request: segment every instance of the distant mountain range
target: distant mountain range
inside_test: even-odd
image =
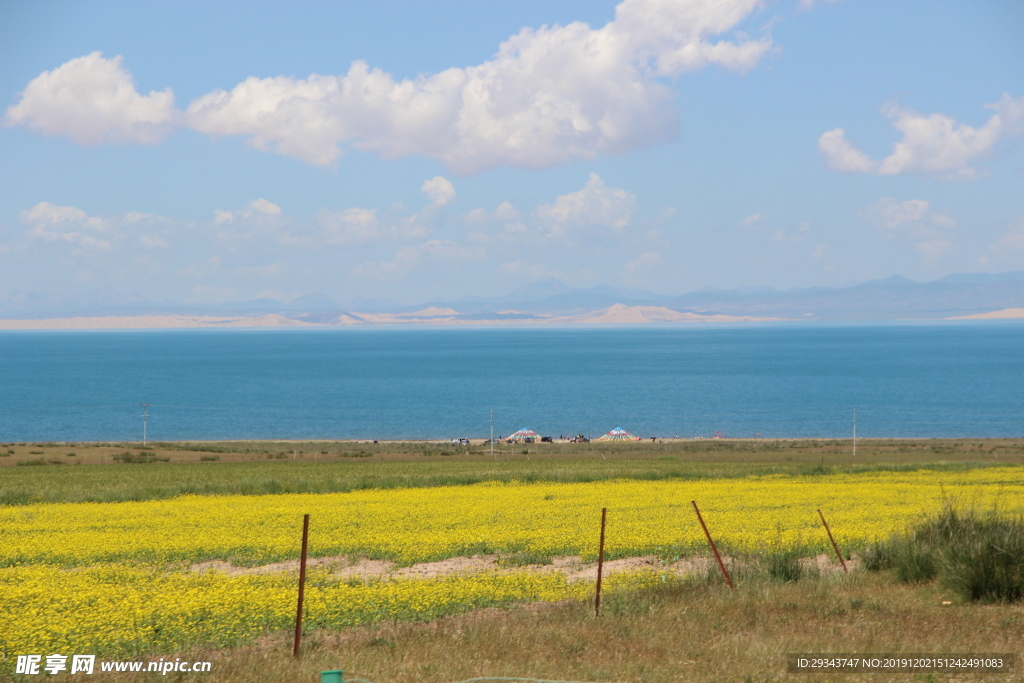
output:
[[[526,285],[500,297],[470,297],[408,305],[385,299],[361,299],[341,303],[323,295],[304,296],[288,303],[268,298],[214,305],[187,304],[174,301],[158,301],[103,289],[62,299],[39,294],[19,294],[0,301],[0,317],[10,320],[40,320],[58,318],[127,318],[144,316],[168,319],[208,319],[240,321],[260,319],[267,325],[332,325],[408,323],[633,322],[752,319],[846,321],[931,320],[966,317],[1024,317],[1024,271],[996,274],[954,274],[929,282],[918,282],[897,276],[844,287],[820,287],[788,290],[724,291],[699,291],[670,297],[640,290],[603,286],[577,289],[553,279]]]

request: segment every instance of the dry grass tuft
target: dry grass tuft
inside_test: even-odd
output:
[[[595,620],[590,602],[568,602],[525,606],[510,610],[489,609],[424,624],[387,624],[335,633],[307,634],[299,662],[291,659],[289,634],[270,635],[253,647],[186,654],[191,659],[213,661],[212,679],[220,683],[269,683],[316,682],[319,670],[344,669],[347,675],[379,683],[450,682],[485,676],[518,676],[561,680],[654,683],[665,681],[764,681],[790,679],[784,670],[786,652],[936,652],[1020,652],[1024,607],[1017,605],[982,605],[960,601],[937,585],[899,585],[885,575],[860,571],[847,575],[821,575],[790,583],[753,575],[738,582],[736,591],[708,582],[666,584],[658,588],[607,596],[602,617]],[[899,677],[858,674],[858,680],[918,680],[909,675]],[[832,679],[811,674],[800,676],[801,683]],[[151,680],[118,673],[118,682]],[[1019,672],[999,680],[1022,680]],[[176,681],[174,673],[161,680]]]

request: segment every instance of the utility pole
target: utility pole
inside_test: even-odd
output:
[[[490,410],[490,439],[489,443],[490,447],[490,453],[494,459],[494,448],[493,425],[493,412],[494,414],[493,407]]]
[[[857,425],[857,410],[856,406],[853,410],[853,456],[856,457],[857,439],[856,433]]]
[[[143,425],[143,435],[142,446],[145,447],[147,442],[147,431],[148,409],[151,405],[151,404],[140,403],[139,406],[144,408],[144,411],[142,415]]]

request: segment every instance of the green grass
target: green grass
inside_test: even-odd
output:
[[[941,512],[919,523],[915,527],[875,545],[866,556],[866,568],[877,571],[889,569],[900,582],[922,584],[938,578],[942,584],[954,590],[965,600],[988,602],[1017,602],[1024,599],[1024,518],[1001,515],[996,511],[981,513],[973,510],[961,511],[948,504]]]
[[[883,470],[952,470],[1010,464],[1004,460],[999,462],[979,462],[839,464],[825,467],[794,462],[729,462],[650,459],[580,459],[477,461],[439,459],[427,456],[423,461],[384,462],[361,458],[339,458],[317,462],[285,459],[225,462],[226,456],[202,456],[203,462],[167,463],[159,452],[142,454],[116,453],[117,465],[73,465],[69,467],[49,467],[45,461],[25,462],[36,467],[15,467],[0,469],[0,505],[22,505],[45,502],[105,502],[165,499],[185,495],[260,495],[290,493],[325,493],[372,489],[465,485],[489,481],[552,482],[573,483],[622,478],[645,480],[723,478],[773,474],[812,476],[829,473]],[[213,457],[222,457],[220,462],[207,461]]]
[[[218,683],[287,683],[318,680],[319,671],[343,668],[346,678],[361,678],[377,683],[446,683],[487,676],[516,677],[569,681],[615,681],[643,683],[746,681],[904,681],[955,680],[948,675],[880,674],[786,674],[786,652],[923,653],[1020,652],[1021,615],[1011,606],[992,607],[967,603],[944,604],[948,598],[938,585],[910,586],[877,574],[861,573],[825,576],[793,584],[762,579],[738,583],[734,591],[722,585],[670,582],[662,586],[606,595],[601,617],[595,619],[592,599],[477,611],[424,624],[389,622],[339,631],[306,631],[299,660],[292,657],[291,632],[270,633],[257,644],[235,648],[195,650],[160,655],[213,663],[212,672]],[[118,674],[118,682],[141,683],[156,680],[151,674]],[[1018,674],[956,677],[961,680],[1022,680]]]

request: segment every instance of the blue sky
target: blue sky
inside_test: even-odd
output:
[[[6,99],[0,150],[0,300],[61,299],[96,290],[203,303],[325,294],[341,302],[384,296],[404,302],[504,293],[517,286],[554,277],[574,286],[615,285],[669,294],[701,289],[840,285],[896,274],[925,281],[953,272],[1024,270],[1024,5],[1013,0],[964,2],[626,0],[594,2],[445,3],[9,2],[0,4],[0,87]]]

